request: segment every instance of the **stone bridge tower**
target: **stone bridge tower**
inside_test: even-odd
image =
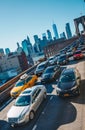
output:
[[[81,17],[74,19],[74,21],[76,32],[77,35],[80,35],[81,33],[79,29],[79,25],[81,22],[83,29],[83,33],[85,33],[85,16],[81,16]]]

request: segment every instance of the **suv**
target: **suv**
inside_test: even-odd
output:
[[[56,77],[57,79],[60,75],[61,71],[61,67],[58,65],[55,65],[47,67],[41,77],[41,82],[44,82],[42,83],[47,82],[49,83],[51,81],[56,80]]]
[[[15,101],[14,105],[11,107],[7,114],[7,119],[8,123],[12,125],[12,126],[17,125],[28,122],[28,121],[33,119],[36,111],[44,99],[46,99],[46,94],[47,96],[46,91],[46,89],[44,85],[35,85],[37,86],[33,86],[32,88],[25,89],[19,96]]]

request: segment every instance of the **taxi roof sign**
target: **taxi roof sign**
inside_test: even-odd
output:
[[[25,73],[26,74],[24,74],[19,78],[22,80],[28,77],[29,76]]]

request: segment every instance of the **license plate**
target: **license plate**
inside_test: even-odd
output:
[[[64,96],[69,96],[69,94],[64,94]]]

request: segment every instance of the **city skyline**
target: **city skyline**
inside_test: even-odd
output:
[[[73,36],[75,33],[75,28],[73,19],[74,19],[81,16],[81,12],[83,16],[84,14],[85,4],[83,0],[70,0],[72,1],[64,0],[65,1],[61,0],[45,0],[41,1],[39,0],[33,1],[35,0],[30,1],[26,0],[16,0],[12,1],[10,0],[8,1],[4,0],[2,1],[0,0],[0,14],[1,18],[0,33],[0,48],[6,49],[4,48],[10,48],[11,51],[15,51],[17,47],[17,44],[16,44],[18,41],[21,47],[21,43],[25,38],[26,40],[27,35],[28,35],[33,46],[34,42],[33,36],[36,35],[37,35],[41,38],[43,33],[46,33],[46,30],[50,30],[52,34],[52,36],[54,36],[52,28],[53,20],[55,24],[56,24],[59,35],[61,34],[59,33],[65,32],[65,24],[69,22],[70,26]]]

